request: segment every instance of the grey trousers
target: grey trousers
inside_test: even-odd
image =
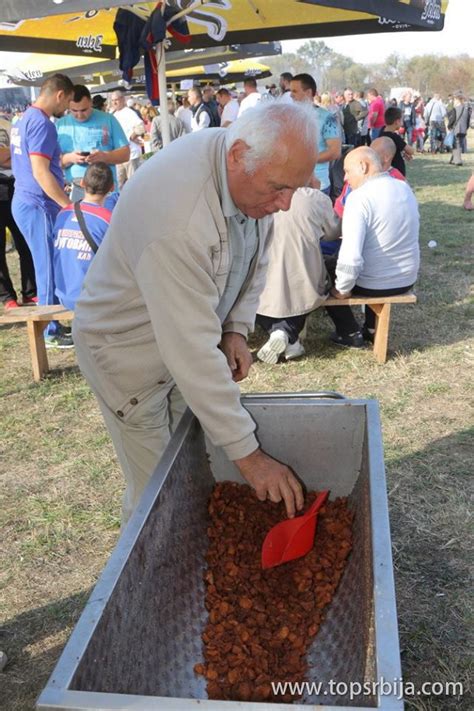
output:
[[[73,335],[78,363],[84,376],[89,383],[98,401],[107,428],[110,434],[126,483],[122,505],[122,526],[126,523],[140,500],[141,496],[186,408],[185,403],[180,392],[172,379],[159,384],[144,397],[135,403],[135,397],[130,400],[131,407],[124,418],[117,414],[110,390],[98,369],[92,352],[84,338],[73,326]]]
[[[142,157],[138,157],[133,159],[132,159],[125,163],[117,165],[117,180],[119,189],[121,189],[124,185],[127,180],[130,179],[142,163]]]

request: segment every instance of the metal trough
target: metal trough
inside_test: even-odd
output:
[[[257,422],[259,439],[264,449],[296,470],[310,489],[331,488],[331,497],[347,495],[355,513],[353,550],[337,592],[310,651],[308,680],[322,684],[292,704],[211,701],[207,699],[204,680],[193,673],[193,665],[202,660],[201,634],[205,621],[203,572],[206,547],[207,502],[215,480],[241,480],[233,464],[207,441],[198,421],[189,411],[185,414],[134,515],[121,536],[38,703],[37,709],[73,711],[278,711],[307,708],[403,710],[396,688],[389,694],[386,683],[399,681],[401,674],[383,452],[378,407],[376,401],[323,399],[317,394],[246,395],[242,401]]]

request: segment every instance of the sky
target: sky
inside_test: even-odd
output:
[[[373,34],[322,39],[333,51],[350,56],[354,61],[361,63],[382,63],[386,57],[395,52],[408,57],[421,54],[441,54],[454,55],[465,53],[474,57],[474,0],[449,0],[443,32],[419,32],[384,34],[377,35]],[[283,52],[295,52],[302,41],[282,41]]]

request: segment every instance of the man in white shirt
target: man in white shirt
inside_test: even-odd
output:
[[[294,76],[289,72],[283,72],[280,76],[279,80],[280,94],[279,99],[280,101],[289,103],[293,100],[291,94],[291,82]]]
[[[239,105],[236,99],[233,98],[229,91],[225,88],[221,88],[216,95],[217,100],[222,110],[221,117],[221,127],[225,128],[229,126],[237,119],[239,112]]]
[[[241,101],[238,115],[239,117],[247,110],[257,105],[257,104],[261,99],[261,95],[257,89],[257,83],[255,78],[247,78],[244,82],[244,88],[245,98]]]
[[[211,123],[211,114],[207,106],[203,101],[201,90],[197,87],[194,87],[188,91],[188,100],[191,106],[191,110],[193,115],[191,121],[192,133],[210,127]]]
[[[429,131],[431,152],[434,153],[441,149],[440,148],[446,135],[445,119],[447,115],[447,110],[439,94],[434,94],[433,98],[426,105],[424,113],[424,119]]]
[[[383,170],[380,158],[370,147],[359,147],[348,154],[344,162],[345,174],[352,191],[346,201],[342,225],[342,242],[336,266],[335,286],[331,291],[332,296],[341,299],[357,296],[392,296],[408,292],[416,282],[419,266],[419,213],[416,199],[408,183],[393,178]],[[370,309],[366,309],[365,320],[362,332],[349,306],[325,307],[337,330],[330,339],[338,345],[360,348],[365,340],[373,341],[375,330],[375,313]]]
[[[130,151],[130,158],[128,162],[117,165],[117,177],[120,190],[127,180],[131,178],[138,168],[142,160],[142,153],[143,137],[145,130],[143,121],[139,119],[137,113],[132,109],[126,105],[126,99],[123,91],[117,90],[112,93],[111,102],[114,116],[119,122],[129,141]]]

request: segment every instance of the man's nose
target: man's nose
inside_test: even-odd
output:
[[[292,199],[294,192],[293,190],[283,190],[278,196],[275,203],[278,208],[278,210],[287,211],[290,209]]]

